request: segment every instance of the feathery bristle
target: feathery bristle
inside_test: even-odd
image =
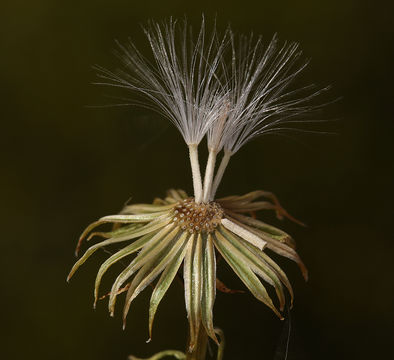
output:
[[[171,19],[161,25],[151,21],[144,31],[152,51],[152,60],[149,60],[140,53],[131,41],[126,45],[118,44],[119,49],[116,53],[122,64],[122,68],[112,72],[99,67],[99,77],[103,79],[102,84],[123,88],[139,93],[144,99],[136,103],[153,109],[166,116],[179,130],[187,144],[199,144],[211,125],[221,113],[220,99],[224,97],[223,88],[218,73],[223,57],[223,52],[228,42],[228,35],[219,36],[214,25],[211,32],[208,36],[205,23],[204,17],[197,37],[193,36],[192,31],[185,20],[183,24],[178,24],[176,20]]]
[[[303,122],[300,116],[310,112],[317,107],[306,104],[326,89],[318,90],[312,85],[293,89],[288,89],[294,80],[304,69],[309,62],[302,60],[302,53],[299,49],[298,43],[293,42],[280,45],[276,34],[267,46],[259,36],[255,41],[253,35],[237,37],[231,32],[231,63],[227,62],[223,69],[227,92],[222,108],[226,107],[226,120],[212,126],[208,134],[208,143],[219,143],[218,147],[219,151],[224,145],[225,150],[232,154],[236,152],[245,144],[256,136],[273,132],[280,132],[291,129],[288,125],[294,121]]]

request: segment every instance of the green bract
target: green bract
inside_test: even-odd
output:
[[[278,218],[291,217],[281,206],[276,198],[272,193],[261,191],[252,192],[242,196],[231,196],[208,203],[197,204],[183,190],[169,190],[165,199],[157,199],[151,204],[135,204],[125,206],[118,215],[105,216],[92,224],[84,231],[77,245],[77,253],[83,239],[97,236],[105,239],[91,246],[75,264],[68,277],[69,280],[78,268],[98,249],[114,245],[123,245],[100,266],[96,277],[94,293],[94,305],[98,302],[101,279],[112,265],[126,257],[131,260],[114,281],[109,294],[109,312],[113,315],[117,298],[120,293],[127,291],[123,312],[124,324],[132,302],[146,287],[155,281],[149,308],[149,332],[151,337],[154,317],[160,302],[183,264],[183,276],[186,308],[190,327],[189,351],[193,351],[199,332],[204,331],[219,344],[213,322],[213,309],[216,293],[216,259],[219,255],[225,260],[254,296],[274,311],[281,319],[286,299],[284,288],[289,291],[291,304],[293,300],[293,291],[287,276],[275,262],[265,253],[265,248],[297,262],[306,280],[308,271],[295,250],[295,244],[290,235],[249,215],[255,211],[270,209],[275,211]],[[113,224],[114,230],[107,232],[94,232],[95,228],[108,223]],[[278,301],[276,305],[265,288],[266,283],[274,288]],[[257,201],[263,197],[266,201]]]

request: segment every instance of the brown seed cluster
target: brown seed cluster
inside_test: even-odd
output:
[[[184,230],[191,232],[189,233],[202,232],[211,232],[219,225],[223,215],[223,211],[220,205],[214,202],[204,203],[200,203],[198,204],[194,202],[194,198],[188,198],[179,203],[173,210],[173,217],[172,221],[178,225]]]

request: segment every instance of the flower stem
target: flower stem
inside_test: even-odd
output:
[[[217,360],[222,360],[224,355],[225,340],[223,331],[221,329],[217,328],[215,328],[215,332],[220,338],[220,343],[217,354]]]
[[[217,190],[221,182],[224,173],[227,166],[232,155],[233,154],[229,151],[224,150],[224,154],[214,180],[210,197],[210,200],[213,200],[215,196]]]
[[[185,360],[186,358],[185,354],[179,351],[175,350],[167,350],[156,354],[149,358],[144,358],[146,359],[136,357],[132,355],[131,354],[128,358],[128,360],[157,360],[162,359],[162,358],[171,356],[179,360]]]
[[[210,149],[209,151],[209,155],[206,167],[204,180],[203,197],[203,202],[208,202],[210,199],[211,190],[212,186],[213,179],[216,160],[217,152],[214,150]]]
[[[202,184],[201,175],[198,157],[198,145],[196,144],[190,144],[188,145],[189,149],[189,154],[192,172],[193,184],[195,201],[196,203],[200,203],[202,199]]]
[[[204,360],[206,359],[206,355],[208,342],[208,336],[203,325],[201,323],[200,325],[197,340],[193,349],[191,352],[187,351],[186,352],[186,360]]]

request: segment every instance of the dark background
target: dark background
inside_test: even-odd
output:
[[[144,291],[132,307],[126,331],[121,330],[120,307],[114,320],[108,316],[105,301],[92,311],[94,277],[98,266],[106,255],[102,253],[89,260],[69,285],[64,280],[74,261],[73,250],[81,230],[98,217],[116,212],[131,195],[137,202],[148,202],[173,185],[191,191],[191,177],[184,143],[173,127],[151,112],[134,108],[92,108],[88,106],[110,104],[104,89],[90,85],[96,78],[91,66],[96,63],[112,68],[116,62],[111,53],[116,38],[124,42],[129,36],[142,46],[143,39],[139,24],[150,18],[159,20],[171,15],[180,17],[186,14],[192,23],[198,25],[202,11],[211,19],[216,15],[221,28],[230,21],[235,31],[263,33],[268,39],[277,31],[280,38],[299,41],[311,63],[304,77],[322,86],[333,84],[332,97],[344,97],[328,110],[342,121],[333,125],[339,136],[297,137],[302,144],[277,137],[260,139],[244,147],[232,161],[220,190],[220,194],[240,194],[257,189],[273,190],[292,214],[309,224],[309,228],[301,228],[287,221],[281,226],[297,239],[299,251],[310,271],[310,281],[305,284],[296,266],[286,259],[279,259],[294,285],[296,300],[292,315],[289,359],[368,359],[389,358],[392,351],[393,299],[392,260],[392,148],[393,122],[391,115],[392,84],[391,75],[392,12],[380,2],[358,1],[175,1],[40,1],[2,2],[0,25],[1,54],[0,59],[2,131],[1,142],[1,233],[2,269],[0,274],[2,323],[1,354],[2,359],[124,359],[131,353],[146,356],[167,348],[183,349],[186,339],[186,318],[181,284],[175,283],[159,308],[152,342],[146,345],[149,290]],[[225,330],[227,343],[225,359],[273,359],[284,326],[271,311],[248,294],[219,294],[215,306],[215,323]],[[220,273],[229,287],[242,288],[240,282],[224,267]]]

